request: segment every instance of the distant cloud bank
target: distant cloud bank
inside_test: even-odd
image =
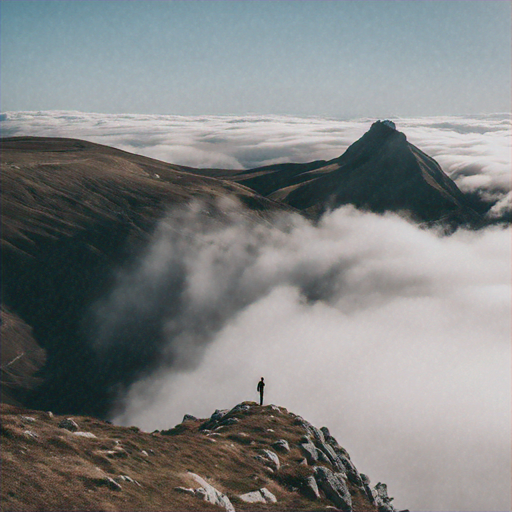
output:
[[[63,111],[45,111],[41,112],[5,112],[0,115],[0,128],[2,137],[26,135],[79,138],[180,165],[203,168],[247,169],[276,163],[301,162],[332,159],[342,154],[348,146],[365,133],[375,119],[342,120],[316,117],[305,118],[286,116],[201,116],[106,114]],[[511,156],[512,122],[510,114],[492,114],[466,117],[457,116],[414,118],[392,118],[399,130],[405,133],[409,141],[437,160],[448,175],[465,191],[477,191],[485,198],[495,200],[497,213],[511,208]]]

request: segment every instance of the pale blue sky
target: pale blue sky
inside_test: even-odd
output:
[[[356,1],[245,0],[241,1],[190,0],[186,1],[88,0],[0,0],[1,29],[1,110],[74,110],[111,113],[208,114],[277,114],[329,116],[336,117],[449,115],[511,111],[511,1],[450,0]]]

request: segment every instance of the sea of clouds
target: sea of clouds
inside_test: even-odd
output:
[[[94,306],[95,319],[94,342],[99,353],[129,354],[138,325],[152,324],[152,334],[158,338],[161,364],[131,386],[112,416],[117,423],[164,430],[180,422],[185,412],[204,418],[218,408],[229,408],[244,400],[257,400],[256,385],[262,375],[266,381],[266,401],[286,407],[318,426],[326,425],[351,455],[355,465],[375,482],[386,482],[398,508],[431,511],[502,511],[510,509],[511,432],[511,231],[494,226],[477,232],[460,230],[449,236],[420,228],[394,215],[373,215],[345,207],[325,215],[317,226],[296,215],[283,215],[262,224],[244,214],[234,199],[219,202],[213,216],[201,202],[172,209],[162,220],[144,254],[119,271],[116,287]],[[3,136],[32,135],[77,137],[176,163],[200,167],[249,168],[276,162],[300,162],[337,157],[369,128],[373,120],[343,120],[265,116],[230,117],[129,116],[59,112],[3,113],[0,125]],[[510,115],[461,118],[393,119],[412,143],[435,158],[461,188],[495,196],[499,208],[510,208]],[[144,344],[153,342],[143,328]]]
[[[63,111],[43,111],[39,112],[3,112],[0,117],[0,132],[3,137],[26,135],[78,138],[111,146],[171,163],[201,168],[247,169],[276,163],[301,162],[332,159],[341,155],[347,147],[365,133],[376,119],[343,120],[312,117],[306,118],[287,116],[190,116],[88,113]],[[392,118],[399,130],[405,133],[409,141],[437,160],[448,175],[465,191],[477,191],[487,199],[496,200],[495,214],[511,209],[511,156],[512,122],[510,113],[489,115],[428,117],[424,118]]]

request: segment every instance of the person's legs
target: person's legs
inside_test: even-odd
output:
[[[260,407],[263,403],[263,391],[260,391]]]

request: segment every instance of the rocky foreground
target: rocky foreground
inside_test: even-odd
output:
[[[91,417],[77,416],[72,418],[2,404],[1,426],[0,430],[2,451],[1,510],[5,512],[58,511],[196,511],[202,510],[251,511],[307,511],[338,510],[348,512],[395,512],[385,484],[379,483],[372,487],[369,478],[357,470],[347,453],[325,427],[318,429],[299,416],[273,405],[260,407],[253,402],[244,402],[229,410],[218,410],[207,420],[186,415],[182,423],[169,430],[146,433],[135,427],[120,427]]]

